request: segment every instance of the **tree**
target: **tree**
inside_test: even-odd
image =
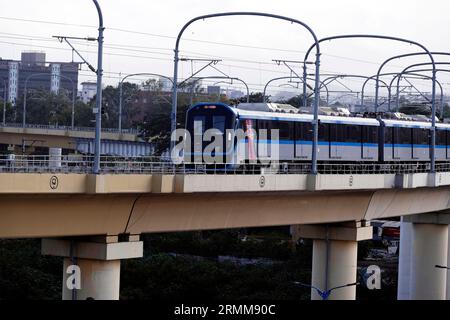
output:
[[[261,103],[264,101],[270,102],[270,96],[266,96],[264,100],[263,97],[263,93],[261,92],[251,92],[249,98],[249,102],[252,103]],[[234,104],[243,103],[247,103],[247,96],[243,96],[238,99],[231,99],[230,102]]]
[[[56,94],[43,90],[36,90],[28,93],[27,97],[26,124],[32,124],[66,126],[71,126],[72,108],[72,97],[62,92]],[[94,125],[92,121],[94,120],[92,107],[78,100],[75,103],[75,126],[83,126],[90,127]],[[17,105],[14,107],[10,106],[7,110],[7,121],[21,122],[23,111],[23,97],[17,101]]]
[[[400,107],[399,112],[409,115],[424,115],[430,117],[431,115],[431,109],[429,106],[420,104],[407,104],[405,103]]]
[[[446,103],[444,106],[443,118],[450,118],[450,107],[449,103]]]
[[[6,105],[5,116],[5,120],[7,123],[10,122],[14,122],[14,108],[12,104],[8,102],[1,102],[0,105],[1,118],[3,119],[3,111],[4,105]]]
[[[301,94],[291,98],[284,102],[283,103],[289,104],[293,106],[298,108],[303,107],[303,102],[304,96],[305,95]],[[312,97],[307,96],[307,105],[308,107],[312,106],[313,101]]]
[[[62,93],[57,94],[43,90],[34,90],[27,93],[26,119],[26,124],[32,124],[68,126],[71,122],[72,98]],[[16,118],[19,123],[23,115],[23,107],[24,101],[22,97],[18,102],[15,108]]]

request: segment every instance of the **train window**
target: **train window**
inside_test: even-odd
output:
[[[271,121],[263,120],[258,120],[258,129],[271,129],[272,125],[271,127]]]
[[[385,143],[388,144],[393,144],[393,128],[391,127],[385,127],[384,130],[384,135]]]
[[[293,122],[282,121],[278,121],[274,123],[274,125],[275,129],[279,129],[279,139],[282,140],[291,140],[293,137]]]
[[[329,140],[329,126],[328,124],[320,123],[319,126],[319,138],[318,140],[323,142],[324,141],[328,142]]]
[[[268,130],[266,131],[267,139],[270,140],[271,138],[271,134],[270,130],[273,128],[272,121],[264,120],[258,120],[258,126],[257,131],[258,129],[258,135],[260,135],[263,133],[259,130]]]
[[[299,141],[312,141],[313,135],[313,131],[312,124],[308,122],[298,122],[295,124],[296,128],[296,140]]]
[[[346,142],[361,142],[361,126],[355,125],[345,125],[345,137],[344,137]]]
[[[412,137],[411,128],[395,128],[395,132],[397,133],[396,142],[402,144],[411,144],[412,142]]]
[[[437,130],[436,133],[436,145],[446,146],[446,131],[442,130]]]
[[[224,116],[213,116],[213,128],[217,129],[222,133],[226,132],[225,131],[225,125],[226,117]]]
[[[346,131],[346,127],[345,125],[331,124],[329,125],[330,141],[337,142],[344,142],[345,140]]]
[[[429,143],[429,131],[428,129],[418,128],[414,128],[413,131],[413,144],[418,145],[428,145]]]
[[[336,124],[330,124],[328,125],[329,133],[329,141],[333,141],[331,142],[337,141],[337,128]]]
[[[362,142],[365,143],[371,143],[369,144],[377,143],[378,141],[378,127],[372,126],[363,126],[361,127],[362,131]]]
[[[194,125],[193,127],[194,131],[194,135],[203,135],[205,128],[205,117],[203,116],[195,116],[194,119]]]

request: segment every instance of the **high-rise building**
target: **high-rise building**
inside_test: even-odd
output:
[[[10,103],[15,104],[18,98],[22,96],[25,90],[25,84],[28,91],[37,90],[46,90],[56,93],[62,90],[66,90],[71,94],[74,89],[77,93],[79,63],[69,62],[70,63],[52,62],[46,62],[46,57],[44,52],[23,52],[20,61],[12,60],[4,60],[0,58],[0,79],[6,80],[8,85],[7,92],[8,90],[7,98]]]

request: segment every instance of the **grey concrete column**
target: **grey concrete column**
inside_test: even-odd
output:
[[[448,246],[448,226],[450,223],[450,214],[430,213],[426,214],[405,217],[403,221],[412,223],[411,262],[410,297],[411,300],[445,300],[447,287],[447,271],[436,267],[437,265],[442,266],[447,266]]]
[[[446,300],[450,300],[450,270],[447,270],[447,277],[446,282],[447,280],[446,287]],[[449,267],[450,267],[450,224],[448,227],[448,235],[449,233],[448,240],[448,247],[447,258],[447,262],[446,266]]]
[[[68,271],[71,265],[73,265],[71,258],[64,258],[62,300],[70,300],[74,299],[79,300],[93,299],[96,300],[119,300],[120,288],[120,270],[121,260],[114,260],[108,261],[84,259],[77,259],[76,264],[80,269],[80,289],[71,289],[70,286],[71,278],[73,274]]]
[[[119,237],[112,237],[98,237],[80,240],[74,239],[69,240],[61,239],[43,239],[41,251],[45,255],[59,256],[64,257],[62,299],[65,300],[84,300],[88,299],[101,300],[118,300],[120,292],[120,264],[122,259],[126,259],[139,258],[143,256],[143,242],[139,241],[139,236],[130,236],[127,242],[117,242]]]
[[[441,269],[437,269],[435,265],[446,265],[447,261],[448,241],[448,226],[444,225],[418,224],[413,224],[413,241],[412,245],[413,251],[412,257],[411,280],[411,300],[445,300],[446,296],[446,271]]]
[[[357,279],[357,250],[358,246],[356,241],[342,241],[328,240],[328,245],[326,240],[314,240],[313,245],[313,251],[311,285],[322,290],[326,290],[347,284],[355,283]],[[329,300],[356,300],[356,286],[336,290],[330,295]],[[315,289],[311,289],[311,300],[322,300],[322,298]]]
[[[366,222],[362,223],[354,223],[326,225],[317,225],[299,226],[297,231],[300,238],[313,239],[313,251],[311,285],[311,300],[321,300],[322,298],[314,288],[324,291],[343,286],[357,282],[357,257],[358,241],[372,239],[373,235],[373,230]],[[338,289],[332,291],[328,299],[331,300],[356,300],[356,285]]]
[[[398,283],[397,300],[410,300],[410,286],[411,270],[412,248],[412,223],[404,222],[403,217],[402,220],[400,230],[400,241],[399,256],[398,279]]]

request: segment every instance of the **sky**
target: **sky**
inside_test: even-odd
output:
[[[439,0],[380,0],[376,1],[348,0],[317,0],[311,1],[289,0],[99,0],[104,15],[105,35],[104,80],[106,84],[116,85],[124,75],[136,73],[156,73],[173,76],[173,52],[176,37],[183,25],[193,18],[201,15],[229,11],[253,11],[284,15],[301,21],[310,26],[318,38],[344,34],[379,34],[406,38],[423,44],[431,51],[450,52],[450,2]],[[187,28],[180,43],[180,57],[195,59],[217,59],[216,69],[208,68],[201,72],[201,76],[220,76],[224,74],[242,79],[248,83],[251,91],[261,91],[269,79],[291,75],[287,67],[274,63],[273,59],[302,61],[306,50],[313,44],[313,38],[306,29],[296,24],[269,18],[240,16],[210,19],[196,22]],[[12,1],[0,0],[2,10],[0,14],[0,57],[4,59],[20,59],[21,50],[46,51],[48,61],[72,61],[72,53],[67,44],[59,42],[51,36],[97,37],[98,18],[93,2],[89,0],[16,0]],[[384,60],[395,55],[421,51],[419,47],[395,42],[370,39],[349,39],[322,43],[321,73],[373,75]],[[97,46],[95,42],[73,40],[74,45],[93,66],[97,64]],[[386,73],[398,71],[413,63],[430,61],[426,56],[392,61],[385,69]],[[180,78],[185,79],[204,65],[203,61],[179,63]],[[343,84],[335,83],[330,88],[337,91],[350,89],[360,92],[361,80],[348,78]],[[277,81],[270,88],[272,92],[283,90],[300,91],[288,86],[287,81]],[[80,74],[80,81],[95,81],[95,75],[84,65]],[[420,90],[431,91],[431,82],[416,80],[415,84]],[[446,88],[450,89],[450,73],[443,73],[437,75]],[[237,81],[232,84],[221,84],[222,87],[241,88]],[[440,56],[437,61],[450,63],[450,57]],[[147,77],[132,77],[130,81],[141,82]],[[300,64],[291,64],[297,73],[301,74]],[[210,80],[204,84],[213,84],[220,80]]]

